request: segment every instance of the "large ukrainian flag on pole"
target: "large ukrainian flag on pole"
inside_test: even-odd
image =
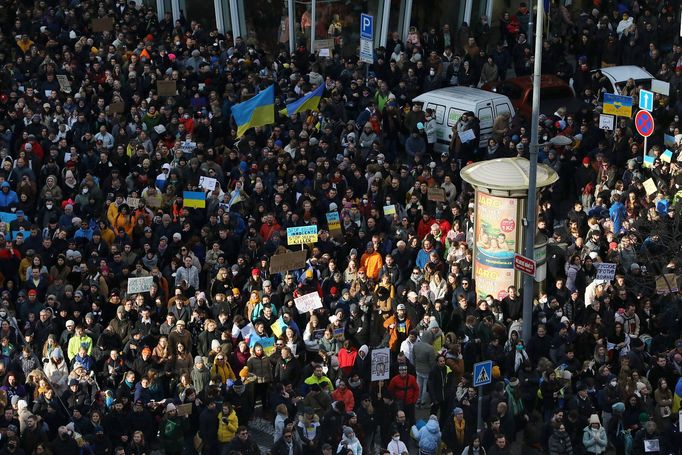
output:
[[[325,89],[325,85],[323,83],[315,90],[295,101],[286,105],[286,108],[279,112],[282,114],[289,116],[299,112],[303,112],[307,110],[317,111],[320,101]]]
[[[232,115],[238,127],[237,133],[237,137],[241,137],[249,128],[268,125],[275,123],[274,116],[274,85],[271,85],[257,95],[250,99],[241,103],[237,104],[232,107]]]

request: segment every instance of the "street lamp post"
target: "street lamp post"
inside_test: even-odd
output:
[[[541,77],[543,30],[544,2],[541,0],[536,1],[535,40],[532,111],[532,119],[530,145],[530,160],[528,181],[529,185],[526,212],[526,229],[524,254],[527,258],[534,259],[534,252],[536,228],[537,182],[537,175],[538,153],[539,147],[549,144],[556,145],[568,145],[573,141],[565,136],[557,136],[553,138],[548,143],[538,144],[539,115],[540,105]],[[523,317],[522,332],[523,337],[526,342],[531,338],[534,289],[534,277],[524,273],[523,286]]]

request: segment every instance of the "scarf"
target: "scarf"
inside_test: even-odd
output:
[[[455,435],[459,443],[461,444],[464,442],[465,434],[466,421],[463,418],[460,423],[456,418],[453,418],[455,430]]]

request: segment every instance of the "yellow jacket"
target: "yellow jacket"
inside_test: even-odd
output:
[[[219,425],[218,429],[217,438],[219,443],[229,443],[235,436],[238,426],[238,417],[233,409],[226,420],[227,422],[226,424],[223,420],[223,414],[221,411],[218,415],[218,421]]]
[[[211,378],[216,377],[220,378],[221,383],[225,383],[228,378],[234,381],[236,377],[229,363],[225,362],[221,365],[216,362],[215,361],[211,369]]]

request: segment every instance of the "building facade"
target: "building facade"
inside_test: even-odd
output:
[[[477,22],[483,14],[490,19],[494,7],[499,10],[509,8],[505,0],[255,0],[156,0],[156,7],[160,19],[168,11],[176,21],[183,14],[189,20],[197,20],[210,29],[216,28],[221,32],[231,31],[234,37],[240,36],[250,45],[254,45],[271,53],[283,48],[293,51],[298,44],[304,42],[311,52],[329,47],[332,42],[340,52],[356,55],[360,40],[360,14],[365,13],[374,17],[374,47],[384,46],[392,33],[397,33],[402,41],[407,40],[411,27],[428,28],[434,28],[439,32],[447,24],[453,33],[464,22],[469,24]]]

